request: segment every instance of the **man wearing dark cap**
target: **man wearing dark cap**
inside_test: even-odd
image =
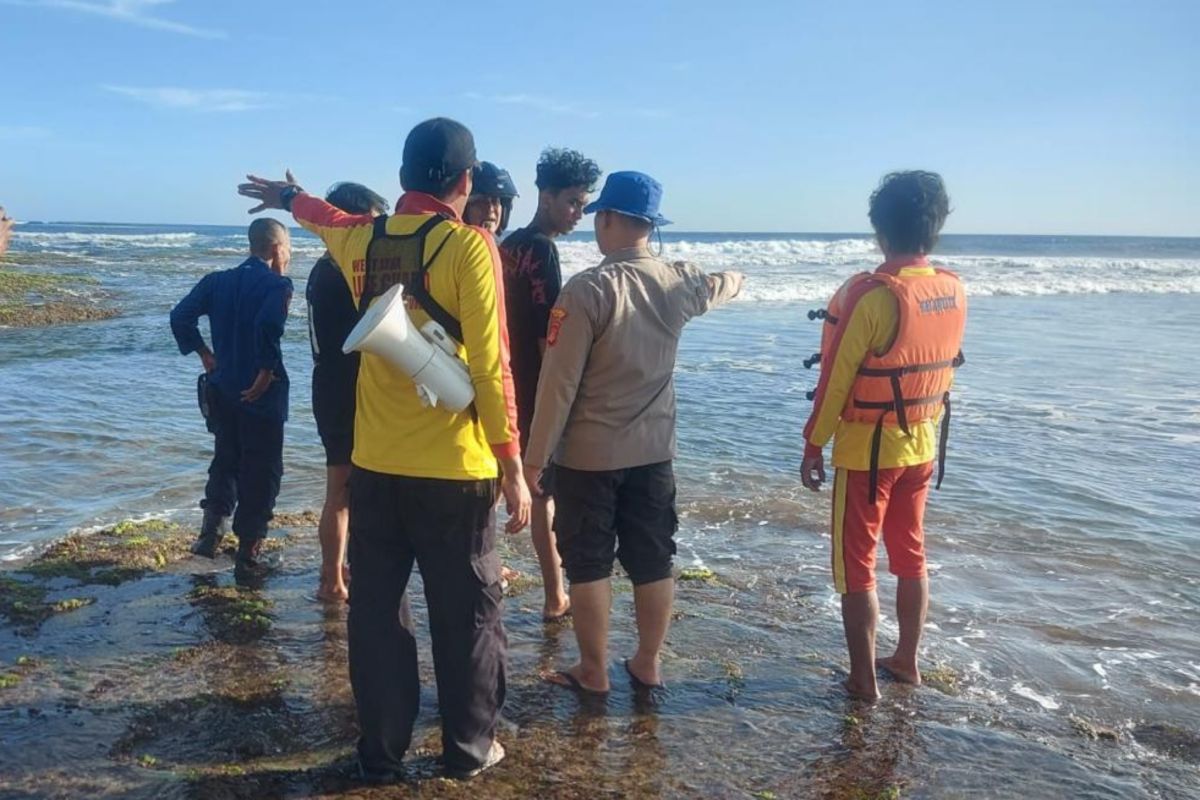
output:
[[[498,241],[507,229],[511,214],[513,201],[519,194],[509,173],[491,162],[483,161],[474,169],[473,176],[472,193],[463,214],[464,221],[468,224],[483,228],[491,233]]]
[[[552,311],[525,466],[529,484],[537,491],[541,472],[553,462],[558,544],[568,578],[580,662],[545,679],[588,694],[608,693],[607,644],[613,562],[619,560],[633,583],[639,643],[637,653],[624,664],[633,688],[646,692],[662,686],[658,656],[669,626],[673,599],[672,559],[677,522],[672,461],[675,455],[675,402],[673,375],[679,338],[687,321],[737,296],[744,278],[737,272],[708,274],[685,262],[666,263],[650,254],[647,244],[655,228],[670,223],[659,212],[662,188],[652,177],[638,172],[611,173],[599,198],[584,210],[596,213],[595,236],[605,260],[568,281]]]
[[[474,139],[464,125],[439,117],[416,125],[405,141],[400,178],[404,191],[392,216],[351,215],[304,191],[292,181],[269,181],[252,176],[238,191],[261,202],[252,212],[268,208],[289,209],[300,224],[323,239],[362,310],[396,283],[403,284],[406,310],[417,328],[435,319],[456,342],[458,355],[467,363],[474,392],[473,406],[459,413],[424,404],[412,379],[379,355],[363,353],[359,371],[350,485],[350,558],[354,572],[350,587],[349,638],[350,675],[358,712],[360,767],[365,780],[384,782],[398,780],[419,706],[419,679],[414,631],[400,619],[400,606],[415,561],[420,566],[427,602],[442,725],[443,760],[449,776],[468,778],[501,761],[505,752],[494,736],[505,694],[506,635],[503,626],[499,560],[492,517],[498,475],[510,515],[506,529],[513,534],[528,524],[530,497],[522,475],[511,375],[509,371],[499,257],[491,237],[461,222],[476,164]]]

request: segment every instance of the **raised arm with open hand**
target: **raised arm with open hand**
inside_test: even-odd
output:
[[[276,181],[262,178],[251,174],[247,175],[248,182],[238,185],[238,194],[259,201],[259,205],[248,210],[249,215],[270,209],[288,210],[284,198],[284,190],[291,188],[302,191],[290,170],[286,170],[284,181]]]

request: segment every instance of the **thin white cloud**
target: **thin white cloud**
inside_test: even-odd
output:
[[[104,90],[125,96],[158,108],[202,112],[240,112],[270,107],[268,95],[262,92],[225,89],[193,89],[174,87],[139,87],[103,85]]]
[[[673,112],[667,109],[657,108],[643,108],[641,109],[635,109],[630,112],[633,116],[651,120],[662,120],[672,118]]]
[[[41,127],[25,125],[0,125],[0,140],[28,140],[43,139],[50,136],[50,130]]]
[[[501,105],[516,105],[523,106],[549,113],[592,119],[598,118],[600,114],[594,110],[582,109],[570,103],[565,103],[549,98],[535,95],[521,94],[483,95],[475,92],[470,92],[466,94],[467,99],[481,100]]]
[[[158,16],[152,13],[153,9],[173,4],[174,0],[1,0],[2,4],[58,9],[101,17],[147,28],[202,38],[219,39],[227,38],[227,34],[223,31],[195,27]]]

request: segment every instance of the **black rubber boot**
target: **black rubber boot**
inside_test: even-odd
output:
[[[239,539],[235,563],[235,577],[246,579],[260,578],[267,572],[268,567],[263,555],[263,538],[250,539]]]
[[[205,510],[199,536],[191,548],[191,553],[211,559],[215,557],[218,547],[227,530],[227,517]]]

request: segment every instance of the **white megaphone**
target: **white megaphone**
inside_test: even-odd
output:
[[[371,305],[344,341],[343,352],[361,351],[379,356],[411,378],[424,405],[430,407],[438,405],[454,413],[466,410],[473,401],[475,393],[467,365],[457,356],[454,342],[440,325],[434,321],[428,322],[418,330],[413,324],[407,312],[400,284],[396,284]]]

